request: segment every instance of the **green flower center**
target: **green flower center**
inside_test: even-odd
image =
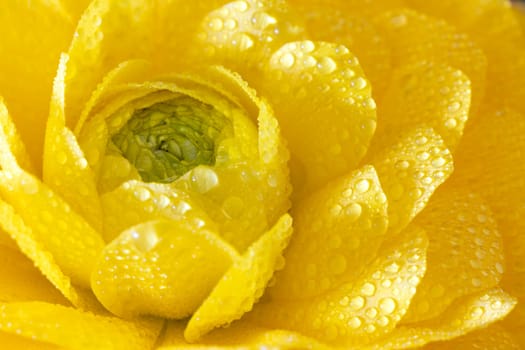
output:
[[[198,165],[215,165],[217,144],[221,140],[233,134],[231,121],[212,106],[199,101],[187,96],[181,96],[171,100],[154,104],[146,108],[136,110],[128,121],[111,139],[114,144],[128,161],[134,165],[145,182],[157,182],[170,183]]]

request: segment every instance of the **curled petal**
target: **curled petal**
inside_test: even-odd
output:
[[[292,218],[286,213],[272,228],[251,245],[243,255],[235,261],[231,267],[226,272],[207,298],[192,316],[184,333],[185,337],[188,341],[195,341],[213,328],[226,325],[239,318],[245,313],[251,310],[254,304],[262,295],[275,270],[281,268],[284,260],[281,254],[286,247],[292,232]]]
[[[466,334],[471,331],[483,328],[494,322],[502,319],[513,309],[516,304],[516,299],[507,294],[499,288],[494,288],[458,299],[442,314],[437,318],[405,327],[398,327],[394,331],[377,343],[366,349],[395,349],[421,346],[431,342],[448,340]]]
[[[412,225],[396,237],[382,246],[377,257],[358,278],[353,281],[334,288],[320,296],[303,300],[280,301],[276,300],[260,304],[255,308],[251,319],[255,322],[270,326],[300,331],[308,335],[341,345],[363,345],[391,332],[405,313],[420,281],[425,272],[426,264],[425,254],[428,242],[424,231]]]
[[[366,166],[326,185],[323,189],[302,202],[293,212],[296,220],[294,236],[286,253],[286,265],[283,271],[278,274],[276,285],[269,291],[275,299],[284,300],[304,299],[320,295],[358,277],[374,258],[383,240],[387,225],[387,205],[385,196],[380,186],[374,167]]]
[[[395,145],[386,148],[380,153],[375,155],[372,161],[377,170],[378,175],[388,200],[388,208],[389,230],[393,233],[398,232],[409,224],[414,217],[423,209],[436,188],[442,184],[453,171],[452,157],[441,138],[433,129],[426,127],[420,127],[400,136],[398,141]]]
[[[96,296],[106,308],[115,314],[124,317],[143,315],[157,315],[169,318],[183,318],[193,313],[212,290],[223,274],[238,255],[234,249],[212,232],[186,221],[168,221],[164,220],[142,223],[125,231],[105,247],[93,270],[91,286]]]

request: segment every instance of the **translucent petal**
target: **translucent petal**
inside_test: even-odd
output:
[[[62,55],[54,85],[49,116],[45,138],[43,173],[44,182],[71,205],[72,209],[82,215],[90,225],[99,231],[102,231],[102,213],[94,175],[72,131],[65,126],[64,105],[64,87],[65,65],[68,59],[67,55]]]
[[[158,320],[148,320],[126,321],[111,316],[101,316],[67,307],[39,302],[23,302],[19,303],[0,303],[0,330],[7,333],[15,334],[43,342],[55,344],[61,347],[83,349],[106,349],[139,350],[152,348],[161,329],[163,322]]]
[[[273,54],[264,70],[261,82],[257,82],[256,87],[262,95],[268,97],[273,106],[292,155],[291,172],[295,195],[300,197],[329,180],[354,168],[365,154],[376,126],[376,105],[371,96],[371,88],[355,56],[344,46],[322,42],[302,41],[287,43]]]
[[[3,95],[24,141],[38,170],[40,166],[43,140],[52,83],[60,53],[66,49],[71,39],[74,29],[74,24],[55,2],[44,0],[27,2],[13,1],[2,1],[0,8],[0,30],[2,37],[0,44],[0,65],[2,69],[0,76],[0,95]]]
[[[190,344],[185,341],[183,334],[185,326],[183,322],[168,322],[165,333],[158,350],[200,349],[211,349],[244,350],[248,349],[269,347],[279,349],[311,349],[327,350],[331,348],[317,341],[302,334],[284,330],[280,330],[260,327],[245,321],[233,323],[230,327],[212,332],[200,339],[198,344]]]
[[[273,227],[254,243],[246,251],[226,272],[207,298],[192,316],[184,333],[185,337],[188,341],[195,341],[214,328],[230,324],[234,320],[241,318],[243,314],[251,310],[253,306],[263,294],[267,284],[270,280],[275,270],[282,268],[283,261],[282,252],[286,247],[292,233],[292,218],[286,213]]]
[[[406,311],[419,283],[425,272],[427,239],[423,230],[412,226],[393,238],[382,247],[377,257],[356,280],[335,288],[320,296],[306,300],[274,301],[259,304],[249,316],[251,321],[268,326],[295,330],[314,337],[340,345],[363,345],[392,331]]]
[[[373,141],[372,152],[393,142],[397,136],[405,130],[424,124],[432,127],[443,139],[449,150],[454,151],[462,135],[469,114],[471,90],[469,79],[459,70],[449,66],[438,65],[433,63],[425,62],[400,67],[393,72],[386,94],[382,100],[378,110],[378,128]]]
[[[5,301],[21,301],[40,300],[58,304],[67,304],[67,302],[56,288],[36,269],[31,260],[15,249],[0,245],[0,279],[3,283],[0,283],[0,300]]]
[[[498,230],[492,213],[483,200],[478,196],[464,189],[451,189],[445,185],[433,196],[423,212],[416,219],[416,223],[425,229],[429,234],[429,246],[427,256],[428,265],[426,274],[420,284],[406,316],[403,322],[413,322],[436,317],[448,307],[456,298],[460,297],[497,286],[502,276],[505,264],[502,238]]]
[[[235,250],[214,233],[199,227],[197,224],[185,221],[164,221],[145,222],[126,230],[105,247],[93,270],[91,286],[95,294],[104,306],[113,313],[122,317],[131,317],[141,315],[156,315],[168,318],[183,318],[194,313],[233,261],[238,256]]]
[[[498,288],[495,288],[464,297],[457,300],[442,314],[438,317],[434,319],[405,327],[399,327],[383,339],[365,349],[379,349],[383,350],[422,346],[430,342],[448,340],[466,334],[471,331],[483,328],[496,321],[503,319],[512,309],[516,304],[516,300]]]
[[[444,21],[425,16],[411,10],[396,10],[378,16],[374,21],[380,33],[390,45],[392,54],[392,64],[394,68],[403,65],[414,64],[425,61],[450,66],[460,70],[470,79],[472,91],[472,109],[476,111],[483,96],[487,61],[481,49],[473,43],[466,34],[459,33],[456,29]]]
[[[376,168],[383,188],[388,199],[388,210],[389,230],[393,233],[398,232],[406,226],[425,206],[432,194],[450,175],[453,170],[452,157],[441,138],[433,129],[426,127],[421,127],[398,135],[398,142],[394,145],[386,148],[380,153],[373,155],[372,163]]]
[[[444,350],[451,349],[474,350],[520,350],[521,348],[517,342],[513,339],[512,335],[499,325],[492,325],[486,328],[469,333],[468,334],[446,342],[438,342],[429,344],[422,348],[422,350]]]
[[[269,291],[274,298],[287,300],[302,299],[320,295],[357,278],[373,259],[383,240],[387,225],[387,202],[373,167],[367,166],[326,185],[323,189],[302,202],[300,206],[294,209],[295,227],[293,238],[285,254],[286,260],[285,269],[276,275],[277,283]]]

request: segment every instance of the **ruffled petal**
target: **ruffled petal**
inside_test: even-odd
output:
[[[428,242],[424,231],[417,227],[411,226],[382,246],[377,257],[357,279],[333,289],[318,297],[303,300],[273,301],[258,304],[250,318],[253,322],[273,327],[280,327],[300,331],[304,334],[340,345],[352,345],[361,346],[391,332],[406,311],[426,268],[426,250]]]
[[[292,233],[292,218],[286,213],[275,225],[272,229],[265,233],[256,242],[252,244],[242,256],[234,262],[230,268],[223,276],[206,299],[192,316],[184,333],[185,338],[192,342],[197,340],[203,335],[216,327],[228,325],[233,321],[240,318],[243,314],[251,310],[254,304],[262,295],[275,270],[281,268],[284,260],[281,254],[286,247]]]
[[[374,258],[383,240],[387,225],[387,203],[374,168],[370,166],[366,166],[328,184],[321,190],[304,201],[293,211],[296,222],[294,235],[286,254],[286,266],[277,276],[277,284],[269,290],[274,299],[293,300],[318,296],[357,278]]]
[[[152,348],[162,327],[163,322],[158,320],[151,320],[125,321],[114,317],[97,315],[88,312],[84,312],[67,307],[39,302],[22,302],[18,303],[0,303],[0,330],[7,333],[14,334],[46,343],[56,344],[62,348],[89,349],[105,349],[140,350]]]
[[[195,223],[184,221],[164,221],[145,222],[130,228],[122,233],[105,247],[94,267],[91,286],[96,296],[107,309],[120,317],[132,317],[140,315],[156,315],[169,318],[183,318],[193,313],[212,290],[223,274],[238,256],[237,252],[217,235]]]

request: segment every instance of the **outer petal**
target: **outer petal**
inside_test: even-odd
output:
[[[444,350],[451,349],[474,350],[520,350],[521,348],[517,342],[513,339],[512,335],[499,325],[492,325],[487,328],[472,332],[468,334],[450,341],[444,342],[438,342],[430,344],[422,348],[422,350]]]
[[[66,307],[39,302],[27,302],[25,303],[0,303],[0,330],[44,342],[58,345],[62,347],[78,349],[104,349],[141,350],[151,348],[155,342],[163,323],[157,320],[149,320],[130,322],[108,316],[100,316]]]
[[[97,297],[108,310],[117,315],[124,317],[132,317],[140,315],[157,315],[169,318],[181,318],[193,314],[237,256],[237,252],[217,235],[205,229],[200,228],[198,224],[186,221],[169,221],[165,220],[142,223],[125,231],[105,247],[95,266],[92,277],[92,288]]]
[[[327,350],[332,348],[302,334],[289,331],[259,327],[245,321],[233,323],[230,327],[213,332],[200,339],[198,344],[188,344],[185,340],[183,334],[185,326],[183,322],[169,322],[158,350],[207,349],[242,350],[257,349],[269,347],[277,349],[312,349]]]
[[[64,86],[65,66],[68,59],[67,55],[62,55],[57,75],[55,80],[51,102],[50,113],[47,125],[45,140],[43,174],[44,181],[70,204],[74,210],[83,216],[90,225],[100,231],[102,230],[102,213],[93,171],[89,168],[88,163],[72,131],[65,126],[64,103]]]
[[[456,158],[457,171],[451,180],[459,187],[468,186],[485,197],[495,215],[500,231],[503,236],[507,262],[507,272],[504,278],[504,284],[511,292],[521,296],[525,296],[525,267],[523,263],[523,255],[525,251],[525,239],[523,233],[525,226],[522,215],[525,211],[525,200],[523,194],[525,190],[525,151],[525,120],[521,114],[511,110],[488,110],[481,115],[471,128],[467,129]]]
[[[377,169],[378,175],[388,200],[388,208],[389,230],[393,233],[398,232],[408,225],[411,221],[425,206],[432,194],[447,178],[453,171],[452,157],[441,138],[433,129],[426,127],[420,127],[401,135],[398,142],[394,145],[386,148],[380,153],[374,156],[372,163]]]
[[[284,260],[281,254],[286,247],[292,232],[292,218],[285,213],[272,229],[267,232],[247,249],[243,256],[237,259],[217,284],[214,289],[203,303],[192,316],[184,333],[185,337],[188,341],[195,341],[203,335],[214,328],[226,325],[239,318],[245,313],[251,310],[254,304],[262,295],[275,270],[281,268]]]
[[[11,0],[1,2],[0,9],[0,30],[2,37],[0,44],[0,64],[2,71],[0,78],[0,95],[4,96],[35,164],[40,169],[42,145],[52,83],[59,57],[60,52],[67,48],[74,29],[74,24],[56,1],[50,1],[40,0],[28,2]]]
[[[273,54],[263,72],[262,82],[256,82],[256,86],[273,104],[285,137],[287,139],[292,157],[291,169],[292,181],[299,197],[355,167],[365,154],[376,126],[376,105],[371,96],[371,88],[356,58],[345,46],[322,42],[302,41],[285,44]]]
[[[426,254],[427,240],[424,231],[416,227],[410,227],[382,247],[375,261],[370,264],[360,277],[351,282],[335,288],[321,296],[305,300],[273,301],[258,304],[251,315],[254,322],[274,327],[281,327],[300,331],[308,335],[341,345],[352,345],[361,346],[391,332],[406,311],[426,268]]]
[[[430,126],[441,136],[449,150],[454,150],[463,134],[463,130],[467,121],[470,109],[471,85],[468,77],[459,70],[449,66],[440,65],[428,62],[418,63],[400,67],[393,72],[386,94],[379,105],[378,116],[378,128],[370,152],[372,153],[390,144],[404,131],[422,124]]]
[[[325,186],[322,190],[314,194],[295,209],[294,217],[296,218],[295,233],[286,254],[286,265],[284,270],[277,275],[277,284],[269,291],[275,299],[289,300],[302,299],[318,296],[358,277],[374,258],[383,240],[387,225],[387,202],[373,167],[367,166]]]
[[[443,314],[434,319],[407,327],[399,327],[390,334],[375,344],[366,349],[395,349],[421,346],[431,342],[448,340],[466,334],[471,331],[483,328],[490,324],[503,318],[509,313],[516,304],[516,300],[498,288],[495,288],[462,298],[453,303]]]
[[[455,28],[443,21],[428,17],[410,10],[400,10],[386,13],[379,16],[375,19],[375,23],[378,27],[381,34],[391,46],[393,68],[402,65],[413,64],[425,61],[430,61],[451,66],[464,72],[471,82],[472,94],[472,109],[476,111],[483,96],[487,61],[482,51],[469,39],[467,35],[458,33]]]
[[[450,189],[444,186],[431,199],[424,211],[416,219],[417,224],[424,228],[429,234],[428,264],[427,271],[412,302],[404,321],[411,322],[432,318],[437,316],[447,308],[456,298],[497,286],[503,274],[504,262],[503,242],[492,213],[480,197],[465,190]]]

